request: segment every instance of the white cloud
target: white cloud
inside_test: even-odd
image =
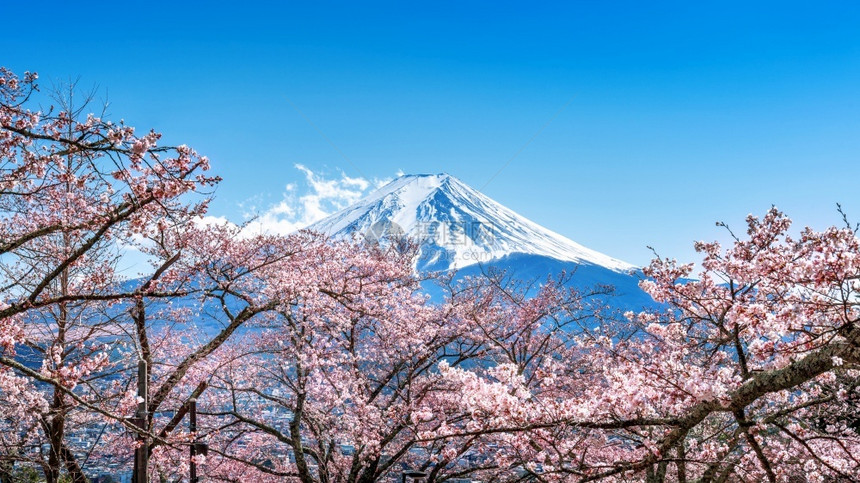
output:
[[[286,184],[281,201],[264,209],[253,209],[245,215],[249,221],[245,230],[248,235],[263,233],[286,234],[307,227],[333,213],[349,206],[362,198],[373,188],[377,188],[387,183],[390,179],[375,179],[369,180],[363,177],[350,177],[341,171],[339,177],[329,178],[301,164],[294,166],[305,175],[306,190],[302,189],[294,183]]]
[[[354,203],[373,190],[389,182],[391,178],[369,180],[362,177],[350,177],[341,171],[339,177],[329,179],[298,163],[295,168],[302,172],[305,178],[305,186],[291,182],[285,186],[281,201],[262,209],[258,207],[262,200],[263,196],[256,196],[238,205],[246,210],[245,219],[246,227],[239,235],[249,237],[260,233],[279,234],[287,234],[306,227],[323,218]],[[133,244],[121,244],[120,249],[122,254],[118,266],[119,273],[131,278],[137,277],[152,272],[152,266],[148,263],[149,257]],[[222,215],[207,215],[193,220],[198,226],[223,225],[235,225],[233,221]]]

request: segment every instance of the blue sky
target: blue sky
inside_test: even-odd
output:
[[[0,5],[5,24],[0,66],[40,72],[43,85],[78,77],[83,86],[98,85],[111,101],[111,113],[140,128],[161,130],[167,142],[190,144],[211,158],[216,171],[224,177],[211,213],[237,220],[253,209],[302,221],[304,206],[349,200],[361,183],[344,183],[343,176],[374,182],[397,174],[449,172],[523,215],[592,248],[636,264],[647,263],[650,244],[662,254],[692,260],[692,240],[727,238],[713,223],[720,219],[739,229],[747,212],[761,214],[774,203],[802,224],[820,228],[840,221],[834,205],[839,202],[860,221],[857,182],[860,168],[860,5],[854,2],[717,2],[639,3],[599,2],[531,3],[491,2],[305,3],[228,2],[111,4],[83,7],[71,2],[39,2],[37,10],[23,1]]]

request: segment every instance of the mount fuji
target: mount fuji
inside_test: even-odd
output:
[[[312,225],[307,229],[326,234],[334,239],[363,239],[373,241],[406,237],[419,243],[420,254],[416,268],[420,270],[442,271],[457,270],[457,276],[477,275],[490,267],[506,271],[512,277],[525,280],[539,280],[565,271],[574,274],[570,283],[584,289],[598,284],[615,286],[617,296],[612,305],[625,308],[637,309],[654,303],[637,285],[642,273],[633,265],[588,248],[531,221],[486,196],[449,174],[430,175],[404,175],[390,182],[356,203]]]

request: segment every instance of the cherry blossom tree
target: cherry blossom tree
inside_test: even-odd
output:
[[[286,237],[274,236],[243,237],[238,226],[185,227],[169,237],[162,237],[153,250],[172,263],[157,282],[159,286],[188,291],[181,308],[163,304],[152,311],[152,320],[169,321],[169,325],[148,323],[142,303],[136,311],[137,343],[151,370],[147,376],[153,389],[148,404],[147,429],[156,436],[149,444],[155,458],[154,471],[161,477],[187,474],[187,447],[191,436],[179,426],[189,400],[205,394],[204,400],[218,402],[211,390],[212,379],[232,364],[250,364],[252,354],[238,350],[231,339],[251,337],[251,333],[285,306],[297,290],[303,290],[304,280],[318,271],[319,252],[328,250],[325,237],[303,233]],[[175,412],[174,417],[156,421],[158,412]]]
[[[449,345],[461,334],[461,325],[443,308],[430,304],[421,292],[413,269],[415,250],[385,249],[341,243],[325,243],[309,257],[282,264],[268,282],[278,281],[279,293],[286,295],[278,309],[257,323],[260,331],[247,341],[255,353],[220,372],[213,380],[211,391],[221,396],[207,403],[212,456],[207,463],[208,476],[231,479],[253,467],[259,479],[292,477],[302,481],[373,481],[392,470],[414,441],[413,422],[408,418],[414,400],[423,400],[436,378],[430,371]],[[392,450],[401,455],[385,459]]]
[[[747,237],[724,249],[717,243],[696,243],[703,256],[701,273],[691,281],[693,265],[657,258],[644,270],[648,278],[641,284],[666,310],[627,314],[630,323],[613,329],[611,325],[579,333],[575,347],[561,363],[543,366],[542,378],[551,389],[544,393],[535,390],[512,368],[510,380],[481,378],[465,369],[447,369],[466,391],[480,396],[464,399],[481,428],[493,428],[504,434],[516,452],[513,456],[523,474],[546,480],[608,481],[853,481],[860,477],[856,416],[860,343],[859,310],[860,244],[855,229],[833,227],[820,232],[807,228],[794,237],[789,233],[790,219],[774,208],[761,219],[749,216]],[[446,432],[436,430],[425,433],[427,439],[446,438]]]
[[[54,97],[60,108],[33,109],[37,75],[26,73],[22,79],[5,69],[0,69],[0,275],[2,282],[0,301],[0,389],[6,429],[2,437],[4,469],[17,460],[33,460],[41,466],[48,481],[57,481],[63,469],[76,481],[85,480],[74,450],[65,438],[69,424],[86,424],[86,419],[96,413],[124,422],[123,414],[112,414],[103,393],[93,394],[93,385],[109,376],[115,365],[110,342],[118,336],[114,305],[136,296],[168,296],[172,295],[131,288],[116,271],[116,261],[123,248],[134,243],[148,228],[205,213],[206,200],[189,204],[184,195],[210,189],[218,179],[204,175],[209,161],[186,146],[158,147],[159,134],[152,132],[136,136],[134,128],[88,113],[88,98],[75,105],[73,85],[66,96]],[[42,453],[42,441],[48,444],[47,456]]]

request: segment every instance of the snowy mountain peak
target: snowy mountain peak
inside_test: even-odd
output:
[[[421,268],[437,270],[460,268],[479,263],[484,263],[518,253],[545,256],[558,260],[601,266],[617,272],[632,270],[634,266],[582,246],[521,216],[446,173],[434,174],[404,175],[390,182],[351,206],[312,225],[308,229],[325,233],[335,238],[363,237],[371,240],[397,236],[406,236],[421,242]]]

